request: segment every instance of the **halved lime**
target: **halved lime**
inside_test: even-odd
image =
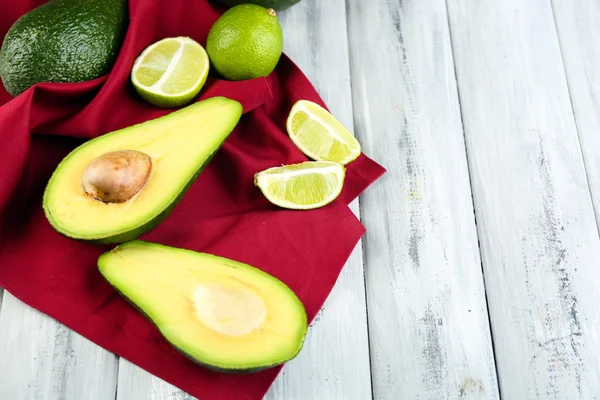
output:
[[[284,208],[303,210],[313,209],[325,206],[330,203],[338,197],[343,187],[345,176],[345,167],[339,163],[326,161],[308,161],[302,163],[270,168],[257,173],[254,182],[270,202]]]
[[[288,117],[286,126],[288,134],[297,147],[307,156],[315,160],[332,161],[345,165],[356,159],[361,153],[361,146],[355,137],[328,111],[316,103],[306,100],[300,100],[294,104]]]
[[[188,37],[173,37],[163,39],[147,47],[134,62],[131,74],[132,83],[140,96],[153,105],[160,107],[177,107],[188,103],[199,93],[207,78],[210,64],[208,56],[205,50],[199,43]]]

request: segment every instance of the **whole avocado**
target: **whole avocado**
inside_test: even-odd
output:
[[[242,4],[256,4],[262,6],[266,8],[272,8],[278,11],[286,9],[292,6],[301,1],[302,0],[215,0],[216,3],[230,7]]]
[[[16,96],[35,84],[41,82],[78,82],[90,80],[108,73],[114,64],[122,43],[128,24],[128,9],[127,0],[52,0],[30,11],[18,19],[7,32],[0,50],[0,77],[5,88],[12,96]]]

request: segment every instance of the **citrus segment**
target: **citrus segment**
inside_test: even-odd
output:
[[[333,161],[345,165],[356,159],[361,153],[361,146],[355,137],[328,111],[316,103],[306,100],[300,100],[294,104],[287,120],[286,128],[291,139],[303,153],[314,160]]]
[[[207,78],[210,64],[206,51],[200,44],[188,37],[175,37],[163,39],[147,47],[135,61],[131,75],[132,82],[139,95],[150,103],[160,107],[175,107],[183,105],[189,102],[199,93]]]
[[[326,161],[310,161],[302,163],[270,168],[255,174],[255,184],[270,202],[281,207],[290,209],[305,210],[322,207],[330,203],[338,197],[343,187],[345,175],[345,167],[338,163]]]

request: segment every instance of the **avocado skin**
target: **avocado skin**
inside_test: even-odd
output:
[[[178,352],[194,363],[207,369],[214,372],[227,374],[234,375],[244,375],[256,373],[282,365],[290,361],[298,355],[302,348],[304,341],[303,341],[296,354],[289,360],[284,362],[257,368],[253,368],[239,369],[218,367],[213,365],[207,364],[190,356],[180,349],[175,346],[171,344],[172,347]]]
[[[170,205],[153,219],[141,226],[116,235],[99,239],[84,239],[76,237],[70,237],[67,232],[62,234],[78,241],[93,244],[105,245],[106,244],[116,244],[130,241],[153,229],[166,219],[171,213],[189,189],[222,146],[222,143],[209,157]]]
[[[205,363],[191,356],[181,349],[169,342],[169,345],[176,351],[195,364],[213,372],[231,375],[244,375],[256,373],[282,365],[292,360],[299,354],[302,349],[306,339],[306,334],[303,340],[300,344],[296,353],[287,361],[255,368],[227,368]],[[160,332],[160,328],[155,324],[149,316],[123,293],[115,287],[111,285],[112,288],[149,322]]]
[[[68,232],[62,230],[54,222],[48,209],[46,200],[43,203],[43,208],[47,218],[52,227],[66,237],[85,243],[102,245],[109,244],[116,244],[130,241],[153,229],[167,218],[205,168],[210,162],[222,146],[224,141],[209,157],[203,165],[199,169],[169,206],[154,218],[146,223],[140,226],[115,235],[99,238],[84,238],[69,234]]]
[[[170,204],[155,217],[147,222],[137,227],[112,235],[100,237],[86,237],[78,236],[62,229],[55,222],[51,215],[48,197],[48,186],[44,192],[42,205],[46,218],[55,231],[68,238],[84,243],[101,245],[110,244],[116,244],[130,241],[153,229],[167,218],[199,176],[221,148],[227,139],[235,129],[234,127],[221,143],[199,168],[188,182]],[[236,126],[239,121],[243,112],[243,106],[237,101]],[[50,180],[56,175],[62,162],[64,162],[76,149],[66,156],[56,168],[51,177]],[[120,130],[108,133],[102,136],[118,134]],[[203,100],[206,101],[217,100],[219,96]],[[183,109],[171,113],[175,114]],[[85,146],[89,141],[80,146]]]
[[[306,340],[306,335],[308,331],[308,318],[304,307],[298,298],[304,312],[304,321],[306,325],[302,341],[300,342],[296,353],[290,357],[285,361],[253,368],[228,368],[206,363],[191,356],[181,349],[169,342],[170,346],[179,353],[194,363],[213,372],[235,375],[249,374],[256,373],[282,365],[292,360],[299,354],[303,347]],[[136,304],[121,291],[107,280],[113,289],[160,332],[160,327]],[[139,243],[152,245],[151,242],[147,242],[136,239],[130,241],[121,243],[108,252],[117,252],[122,247],[132,245]],[[102,271],[103,255],[100,255],[97,262],[97,267],[102,275]],[[159,244],[159,246],[164,246]]]
[[[215,0],[216,3],[230,7],[242,4],[256,4],[262,6],[266,8],[272,8],[277,11],[281,11],[290,7],[302,0]]]
[[[26,13],[14,23],[5,36],[0,53],[0,77],[6,89],[12,96],[16,96],[35,84],[41,82],[80,82],[94,79],[108,73],[116,60],[128,26],[128,9],[127,0],[52,0]]]
[[[171,343],[169,343],[176,351],[194,363],[202,367],[214,372],[235,375],[241,375],[257,373],[269,369],[282,365],[292,360],[299,354],[302,349],[306,339],[306,334],[298,347],[297,352],[286,361],[254,368],[229,368],[208,364],[191,356],[181,349]],[[152,321],[147,314],[146,314],[122,293],[115,288],[120,295],[124,298],[139,312],[148,320]],[[160,330],[158,326],[152,322],[155,327]]]

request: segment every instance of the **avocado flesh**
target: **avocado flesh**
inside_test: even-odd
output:
[[[278,279],[252,266],[218,256],[136,240],[122,244],[100,256],[98,263],[100,272],[111,285],[141,311],[155,325],[170,344],[192,360],[207,367],[225,372],[242,373],[256,371],[279,365],[295,357],[301,350],[307,330],[307,316],[303,305],[293,291]]]
[[[167,216],[238,123],[242,113],[242,106],[237,101],[222,97],[214,97],[196,103],[164,116],[100,136],[85,143],[73,150],[58,166],[50,179],[44,194],[43,207],[50,224],[60,233],[71,238],[102,243],[117,243],[133,239],[151,229]],[[153,166],[150,175],[142,189],[133,198],[121,203],[106,203],[87,196],[82,185],[82,176],[86,167],[97,157],[116,150],[137,150],[151,157]]]
[[[6,89],[11,95],[16,96],[38,82],[79,82],[93,79],[110,72],[120,50],[128,25],[128,2],[124,0],[51,0],[21,16],[11,27],[4,38],[0,54],[0,76]]]

